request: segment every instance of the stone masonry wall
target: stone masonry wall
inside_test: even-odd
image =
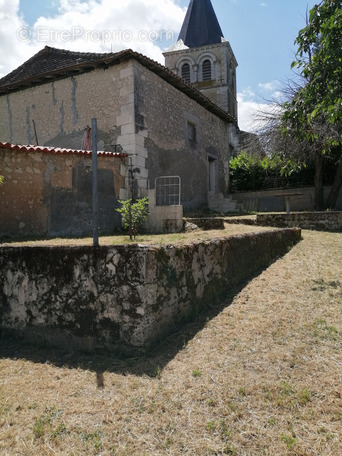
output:
[[[1,173],[4,177],[4,185],[0,186],[0,238],[22,238],[26,236],[46,236],[85,235],[91,233],[92,209],[91,180],[92,170],[91,156],[87,155],[68,153],[48,153],[40,151],[27,151],[0,149]],[[121,188],[125,186],[125,177],[121,175],[124,168],[125,159],[113,156],[98,155],[99,195],[99,231],[113,233],[115,227],[121,227],[121,217],[114,209],[119,206],[118,200]]]
[[[147,164],[149,175],[150,188],[154,188],[155,177],[169,175],[179,175],[181,179],[181,202],[185,211],[208,206],[207,197],[209,189],[209,158],[213,161],[215,168],[215,187],[211,191],[225,194],[228,183],[228,156],[229,124],[212,113],[163,80],[158,76],[140,65],[136,63],[135,76],[135,111],[137,139],[144,147],[136,150],[143,158],[144,148],[148,153]],[[195,139],[189,139],[188,124],[194,125],[195,133]]]
[[[55,344],[68,344],[85,349],[100,347],[113,349],[123,344],[139,347],[149,345],[157,338],[168,332],[195,310],[223,298],[229,288],[265,267],[299,240],[301,235],[299,229],[285,229],[211,240],[180,246],[145,246],[141,245],[88,247],[0,247],[0,323],[3,333],[12,330],[47,340]]]
[[[98,150],[113,150],[112,145],[118,143],[118,136],[122,134],[120,119],[123,107],[129,106],[129,94],[132,90],[126,88],[133,86],[133,78],[121,73],[132,64],[128,62],[117,67],[113,66],[107,69],[99,69],[26,89],[6,95],[0,96],[0,141],[16,144],[36,144],[34,125],[35,125],[39,145],[77,149],[81,148],[84,130],[87,125],[91,125],[91,119],[96,117],[98,121]]]
[[[266,226],[285,227],[299,227],[303,229],[330,231],[342,231],[342,212],[334,212],[327,211],[323,212],[302,212],[286,214],[257,214],[257,224]]]
[[[245,211],[254,212],[277,212],[286,211],[285,202],[284,197],[280,196],[283,194],[294,194],[290,198],[290,205],[291,211],[314,211],[315,207],[315,191],[314,187],[304,187],[306,188],[280,189],[268,190],[252,192],[244,192],[231,194],[234,200],[242,204]],[[342,210],[342,192],[340,192],[336,207],[337,210]],[[326,201],[332,187],[324,187],[324,200]]]

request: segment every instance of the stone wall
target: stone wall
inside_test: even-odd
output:
[[[285,193],[294,195],[290,199],[290,205],[291,211],[314,211],[315,191],[314,187],[307,187],[305,188],[301,188],[270,190],[251,192],[244,192],[232,194],[233,199],[239,203],[242,203],[245,211],[254,212],[277,212],[286,211],[285,203],[284,199],[281,195]],[[342,211],[342,192],[341,191],[335,208]],[[331,187],[324,187],[324,199],[326,200],[329,194]]]
[[[34,125],[40,145],[76,149],[80,150],[85,127],[91,124],[91,119],[96,117],[98,121],[98,150],[112,150],[112,145],[118,143],[118,137],[121,133],[121,124],[122,107],[126,109],[129,104],[128,96],[133,91],[126,87],[133,87],[132,77],[126,75],[124,71],[131,64],[125,63],[117,67],[113,66],[107,69],[100,69],[29,88],[6,95],[0,96],[0,141],[18,144],[36,144]]]
[[[342,231],[342,212],[336,212],[326,211],[324,212],[304,212],[285,214],[258,214],[256,221],[257,225],[280,227],[299,227],[303,229],[329,231]]]
[[[11,330],[44,339],[56,344],[62,343],[89,349],[104,347],[112,349],[123,344],[139,347],[148,345],[180,324],[183,319],[197,309],[225,298],[228,288],[256,273],[285,252],[300,239],[301,233],[298,229],[264,231],[260,233],[221,238],[179,246],[145,246],[141,245],[88,247],[0,247],[0,325],[4,333]]]
[[[138,155],[147,157],[147,165],[150,188],[154,188],[155,178],[161,176],[169,176],[176,175],[181,177],[181,203],[184,208],[184,212],[199,208],[204,208],[208,206],[207,197],[209,189],[209,159],[214,170],[213,174],[212,191],[225,194],[228,186],[228,157],[229,124],[194,101],[158,76],[141,65],[135,63],[135,117],[139,122],[136,126],[136,134],[137,140],[141,145],[137,144]],[[194,129],[194,139],[189,138],[189,123]]]
[[[0,238],[48,237],[72,235],[89,235],[92,231],[92,168],[91,155],[74,151],[61,150],[45,152],[31,147],[24,150],[0,149],[1,173],[4,177],[4,185],[0,186]],[[98,155],[99,209],[99,228],[101,233],[113,233],[116,227],[121,227],[121,217],[114,209],[119,206],[120,189],[125,186],[125,177],[121,175],[125,170],[125,159],[112,155]]]

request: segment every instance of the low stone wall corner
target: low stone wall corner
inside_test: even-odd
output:
[[[14,332],[32,338],[41,339],[50,344],[72,346],[78,349],[94,350],[98,348],[115,349],[121,346],[143,347],[150,345],[156,340],[172,330],[196,310],[223,299],[231,287],[259,272],[277,258],[287,252],[301,237],[300,228],[263,231],[258,233],[219,238],[183,245],[150,246],[142,245],[86,247],[0,247],[0,327],[3,333]]]

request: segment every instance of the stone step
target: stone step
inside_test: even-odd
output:
[[[224,197],[222,193],[218,193],[220,194],[212,194],[208,195],[208,205],[209,209],[215,211],[224,213],[233,212],[242,212],[243,208],[242,204],[237,202],[233,200],[231,196]]]

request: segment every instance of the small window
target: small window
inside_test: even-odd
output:
[[[196,125],[194,123],[190,122],[188,122],[187,125],[187,135],[188,139],[192,141],[196,141]]]
[[[212,68],[210,60],[207,59],[206,61],[205,59],[202,65],[202,80],[204,81],[213,79],[212,78]]]
[[[181,74],[182,78],[186,80],[188,82],[190,82],[190,65],[188,63],[184,63],[182,66],[181,70]]]

